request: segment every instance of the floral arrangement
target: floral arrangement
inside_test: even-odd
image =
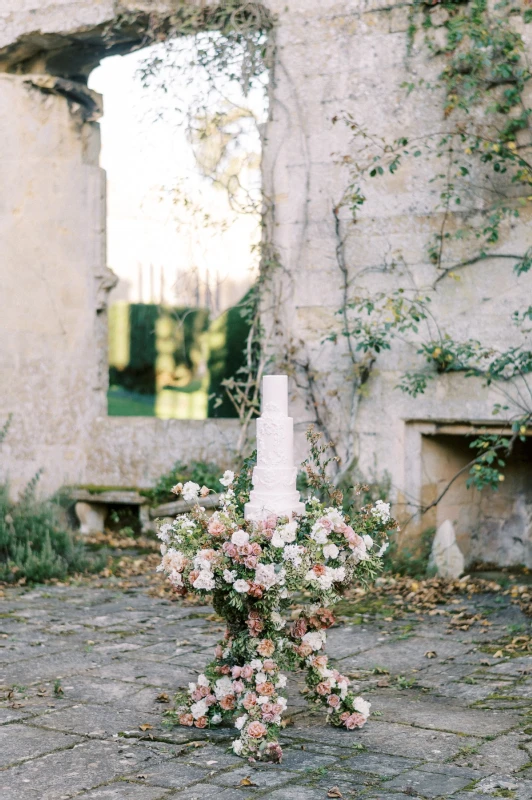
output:
[[[251,459],[237,478],[228,470],[220,481],[225,488],[220,509],[211,516],[197,504],[189,513],[160,526],[162,561],[158,569],[165,572],[178,595],[189,592],[211,597],[214,610],[227,621],[226,634],[216,647],[214,660],[177,700],[176,715],[180,724],[204,729],[234,718],[240,735],[232,744],[234,752],[255,760],[281,761],[282,752],[278,739],[286,706],[286,671],[301,667],[306,669],[307,698],[313,705],[325,709],[329,723],[350,730],[364,725],[370,713],[370,703],[353,693],[349,679],[330,666],[324,651],[327,630],[335,621],[331,610],[342,589],[358,581],[369,582],[379,571],[388,531],[396,527],[387,503],[378,500],[373,506],[347,512],[342,509],[342,495],[310,467],[306,470],[317,493],[308,497],[305,514],[294,520],[272,516],[261,522],[244,521],[243,508],[249,497]],[[210,490],[190,482],[174,487],[190,503]],[[287,622],[286,611],[300,593],[310,600]],[[314,433],[313,455],[321,453]]]

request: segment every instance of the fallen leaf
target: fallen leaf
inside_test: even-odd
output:
[[[145,731],[153,729],[154,726],[148,723],[143,724],[139,725],[139,729],[142,731]]]
[[[502,650],[499,650],[494,653],[494,658],[502,658],[503,656],[504,655]]]
[[[424,653],[425,657],[429,659],[436,658],[437,656],[437,655],[436,651],[428,651]]]
[[[337,786],[335,786],[330,789],[329,789],[327,793],[327,797],[332,798],[343,798],[343,796],[341,792]]]
[[[239,786],[257,786],[257,784],[252,781],[249,776],[243,778],[242,779],[238,785]]]
[[[18,702],[14,702],[10,704],[10,707],[14,709],[23,708],[25,704],[23,703]]]
[[[136,779],[140,780],[144,780],[148,777],[147,776],[146,774],[138,774],[136,777]]]
[[[164,692],[161,692],[156,698],[156,702],[163,703],[169,703],[170,699],[168,694]]]
[[[208,765],[213,765],[218,763],[218,761],[214,760],[210,760],[205,763]]]

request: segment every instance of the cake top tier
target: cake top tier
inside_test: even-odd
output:
[[[288,417],[288,379],[286,375],[273,375],[264,377],[262,383],[262,416],[277,416]]]

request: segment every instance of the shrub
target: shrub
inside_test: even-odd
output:
[[[10,502],[7,485],[0,485],[0,580],[10,582],[24,578],[29,582],[39,582],[53,578],[62,579],[69,573],[100,570],[104,565],[103,555],[98,558],[89,557],[81,543],[61,520],[61,511],[59,505],[51,500],[39,501],[35,498],[35,488],[39,475],[29,485],[18,502]]]
[[[153,489],[143,491],[144,495],[157,504],[177,500],[176,495],[171,492],[172,487],[177,483],[184,483],[188,481],[193,481],[201,486],[205,485],[215,490],[223,490],[219,480],[224,471],[219,465],[211,462],[193,461],[188,464],[177,461],[169,472],[161,476]]]

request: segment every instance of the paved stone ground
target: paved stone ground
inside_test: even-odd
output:
[[[122,591],[108,587],[43,587],[27,591],[10,589],[0,608],[0,680],[5,698],[0,710],[0,797],[4,800],[60,800],[76,796],[85,800],[227,800],[266,797],[276,800],[318,800],[329,797],[395,800],[415,796],[469,800],[498,797],[532,800],[532,658],[522,656],[507,660],[486,655],[481,646],[516,631],[528,631],[527,619],[503,598],[484,595],[463,603],[467,608],[482,608],[492,624],[488,630],[479,626],[447,634],[444,616],[370,621],[331,629],[328,650],[343,672],[354,675],[361,693],[372,701],[373,716],[363,731],[344,732],[325,726],[321,717],[309,715],[295,685],[291,687],[293,723],[284,730],[285,756],[282,765],[254,766],[228,752],[231,729],[209,732],[167,727],[162,713],[169,706],[157,701],[157,696],[185,684],[207,661],[221,629],[208,608],[190,607],[149,596],[143,586]]]

